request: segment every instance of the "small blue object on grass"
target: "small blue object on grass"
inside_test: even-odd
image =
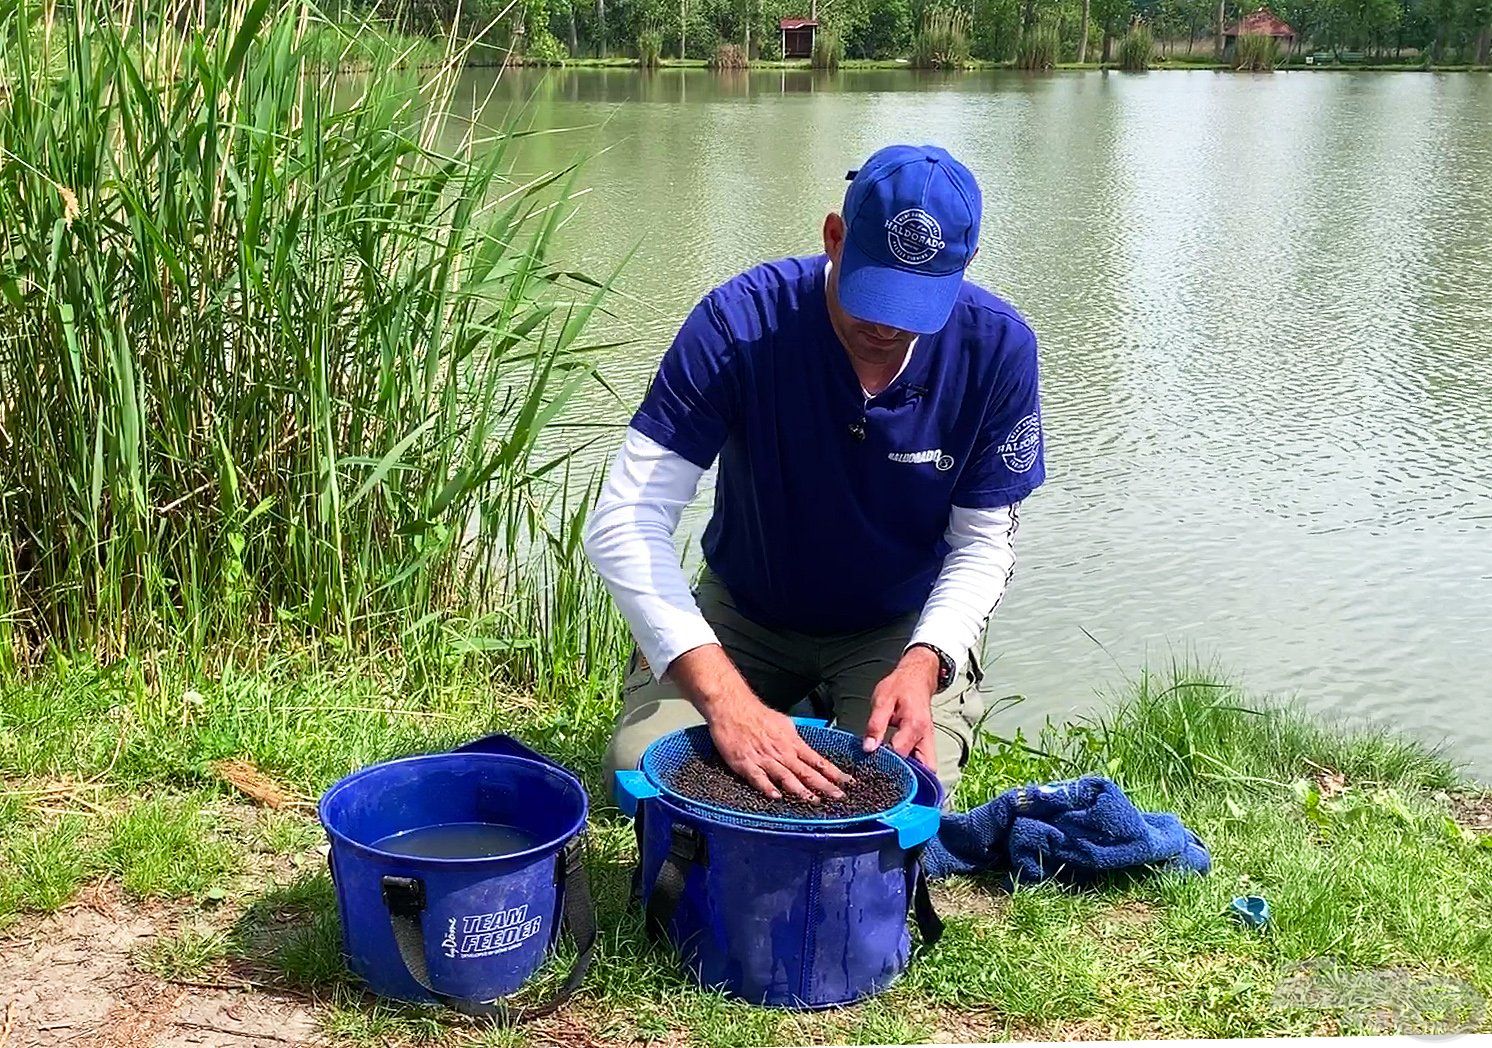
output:
[[[1229,912],[1235,920],[1247,927],[1255,929],[1262,929],[1268,925],[1271,917],[1269,903],[1265,898],[1258,896],[1246,896],[1233,899],[1229,907]]]
[[[1033,883],[1052,878],[1074,884],[1091,883],[1109,874],[1150,868],[1205,874],[1210,870],[1210,856],[1203,843],[1172,814],[1141,812],[1114,782],[1095,775],[1071,781],[1013,789],[966,813],[943,816],[938,834],[926,847],[922,860],[929,879],[979,872],[1004,873],[1008,883]]]

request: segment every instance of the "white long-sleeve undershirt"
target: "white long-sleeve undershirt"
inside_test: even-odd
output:
[[[654,675],[660,677],[675,658],[697,647],[718,642],[698,608],[674,546],[674,535],[685,508],[696,495],[704,470],[630,427],[586,528],[583,547],[627,621]],[[908,644],[926,641],[951,656],[961,672],[969,653],[1004,594],[1015,565],[1014,539],[1018,525],[1017,506],[976,509],[954,506],[945,538],[951,548]]]

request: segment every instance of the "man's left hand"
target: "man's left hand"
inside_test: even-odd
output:
[[[930,768],[936,768],[935,737],[932,715],[932,697],[936,690],[939,673],[939,658],[926,647],[914,647],[905,652],[894,670],[877,685],[871,697],[871,711],[863,746],[868,753],[876,748],[889,730],[895,729],[890,741],[894,750],[903,757],[914,757]]]

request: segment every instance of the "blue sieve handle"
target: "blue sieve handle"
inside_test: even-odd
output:
[[[619,808],[627,817],[635,817],[639,803],[643,800],[659,796],[660,791],[642,772],[634,770],[622,770],[617,772],[614,787],[614,795]]]
[[[829,725],[829,721],[825,719],[808,717],[794,717],[792,720],[794,724],[807,727],[822,728],[827,728]]]
[[[939,830],[942,816],[938,808],[925,805],[910,805],[883,818],[881,822],[896,831],[898,836],[898,846],[905,850],[924,844],[935,836]]]

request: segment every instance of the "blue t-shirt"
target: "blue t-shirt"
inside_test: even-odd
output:
[[[714,511],[702,541],[706,560],[748,618],[767,626],[820,635],[874,628],[923,607],[949,548],[944,540],[952,506],[989,509],[1025,499],[1044,479],[1035,335],[1013,306],[966,281],[948,324],[936,335],[919,337],[907,367],[889,388],[868,401],[827,313],[825,257],[776,261],[750,270],[708,294],[687,318],[631,424],[636,430],[704,469],[719,459]]]

